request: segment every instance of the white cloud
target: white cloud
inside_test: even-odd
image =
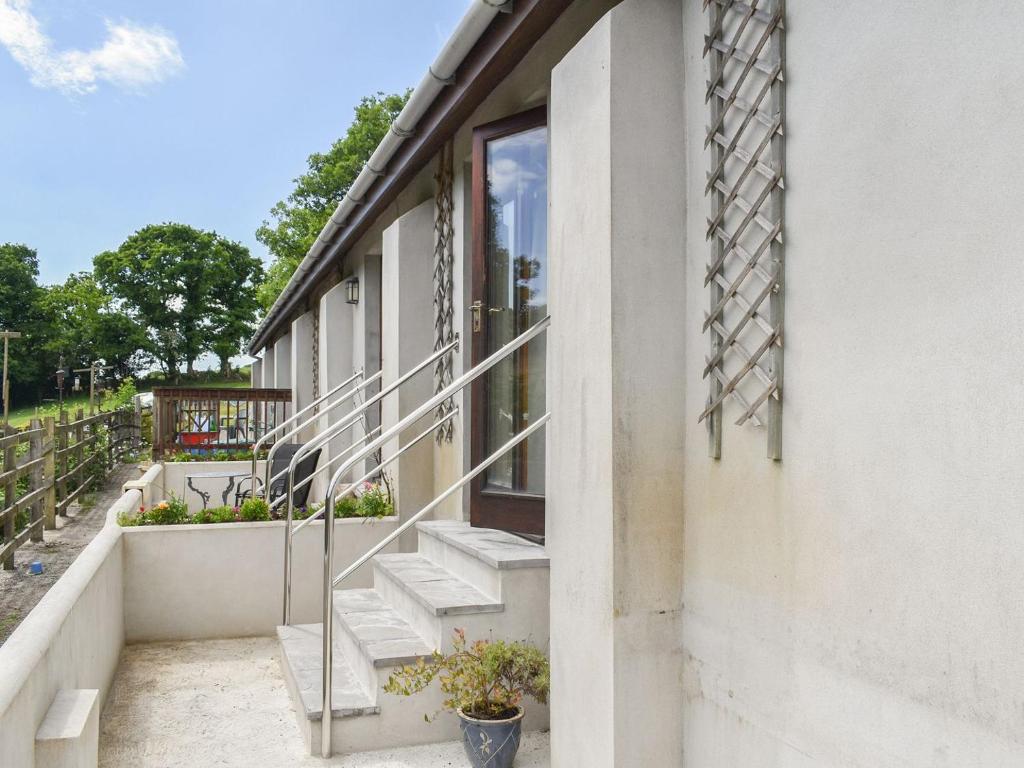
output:
[[[108,35],[102,46],[91,51],[55,51],[52,40],[45,35],[38,20],[30,11],[31,0],[0,0],[0,43],[8,49],[14,59],[29,72],[31,83],[42,88],[52,88],[68,94],[84,94],[94,92],[102,80],[124,89],[137,90],[147,85],[161,82],[185,67],[176,38],[158,27],[146,27],[127,21],[106,23]]]

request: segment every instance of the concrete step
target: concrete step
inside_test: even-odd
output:
[[[419,554],[390,554],[374,557],[374,586],[383,599],[432,647],[446,652],[451,649],[452,629],[458,627],[477,632],[477,620],[481,615],[498,614],[505,610],[503,604]]]
[[[394,667],[417,663],[419,659],[429,657],[434,649],[373,589],[335,589],[333,601],[335,625],[335,640],[343,649],[347,658],[351,660],[357,676],[365,689],[379,691]]]
[[[428,521],[417,524],[419,553],[485,593],[504,601],[504,583],[517,580],[518,571],[550,568],[550,560],[544,547],[503,531],[470,527],[469,522],[441,521]]]
[[[321,624],[278,626],[277,631],[282,657],[282,665],[292,698],[299,705],[297,715],[307,720],[319,720],[323,711],[322,700],[322,647],[323,637]],[[332,686],[332,716],[338,718],[380,713],[374,699],[358,680],[339,642],[335,639],[334,644]]]

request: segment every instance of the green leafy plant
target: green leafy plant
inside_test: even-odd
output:
[[[189,521],[195,524],[211,524],[235,522],[238,521],[239,507],[221,506],[204,509],[196,512]]]
[[[386,692],[397,695],[410,696],[422,691],[437,677],[445,697],[443,704],[447,710],[461,711],[470,717],[483,720],[500,720],[515,716],[525,696],[529,696],[541,703],[546,703],[550,686],[549,662],[541,651],[530,643],[478,640],[467,646],[464,630],[455,629],[453,640],[454,652],[446,656],[436,651],[430,661],[419,660],[416,665],[408,665],[391,674],[384,688]]]
[[[148,511],[140,514],[140,525],[171,525],[189,523],[189,511],[185,502],[171,494],[168,500],[163,501],[155,505]]]
[[[258,521],[267,521],[272,520],[268,503],[263,498],[248,498],[242,504],[240,510],[240,516],[241,520],[249,522]]]
[[[390,495],[383,483],[365,483],[358,498],[359,516],[379,518],[392,515],[394,511]]]
[[[360,512],[358,499],[350,496],[346,496],[336,501],[335,506],[335,518],[348,518],[361,516]]]

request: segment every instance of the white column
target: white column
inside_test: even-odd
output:
[[[321,392],[325,393],[350,378],[361,365],[353,359],[353,329],[356,306],[346,303],[345,286],[340,283],[325,294],[320,303],[320,351],[319,355]],[[332,457],[337,457],[352,444],[352,434],[359,434],[359,428],[353,427],[329,442],[320,459],[320,466],[326,466]],[[321,410],[322,416],[318,423],[321,430],[338,423],[349,413],[358,401],[351,398],[333,408]],[[313,498],[320,501],[326,491],[326,483],[333,471],[342,464],[345,458],[339,458],[331,467],[331,471],[325,471],[314,484]],[[339,402],[336,395],[330,403]],[[354,386],[362,381],[350,385]]]
[[[553,71],[550,107],[550,302],[553,320],[549,347],[547,391],[553,418],[548,430],[546,545],[551,556],[552,764],[615,768],[682,765],[683,684],[679,621],[682,587],[682,449],[687,413],[684,407],[684,186],[681,9],[673,0],[627,0],[600,20]]]
[[[422,361],[433,350],[433,201],[427,201],[396,220],[383,234],[382,284],[382,367],[385,386]],[[433,440],[428,437],[389,468],[398,510],[404,519],[411,516],[433,498]],[[426,370],[402,386],[397,395],[388,397],[382,408],[382,421],[385,428],[395,424],[432,395],[432,370]],[[401,436],[402,445],[422,432],[432,421],[431,415]],[[399,450],[399,440],[386,446],[385,457]],[[409,536],[403,547],[415,548],[415,536]]]
[[[263,356],[262,377],[261,386],[264,388],[275,388],[275,351],[273,345],[269,345],[265,348]]]
[[[314,344],[313,329],[313,312],[309,311],[297,318],[291,325],[291,356],[290,369],[292,373],[292,413],[296,413],[313,401],[313,348]],[[297,442],[305,442],[316,432],[311,426],[298,436]]]
[[[263,373],[262,369],[263,363],[262,359],[256,358],[251,365],[251,375],[250,384],[251,388],[260,388],[262,385],[262,379]]]
[[[274,382],[274,386],[280,389],[292,387],[291,352],[291,343],[292,341],[290,332],[284,335],[277,340],[274,345],[274,363],[275,367]]]

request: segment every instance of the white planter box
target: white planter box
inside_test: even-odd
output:
[[[270,635],[282,622],[284,521],[124,528],[124,576],[125,634],[128,642]],[[316,520],[301,530],[293,540],[292,619],[294,623],[321,622],[323,542],[324,521]],[[375,519],[343,519],[335,521],[334,562],[336,575],[398,527],[398,517]],[[345,582],[344,587],[368,587],[372,585],[372,564],[368,563]],[[385,551],[398,551],[397,541]]]

